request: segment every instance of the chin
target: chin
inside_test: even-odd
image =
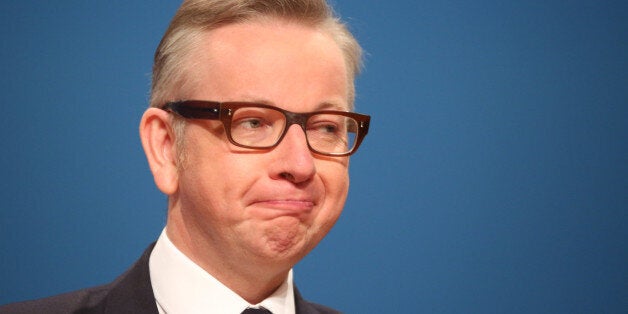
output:
[[[308,235],[308,231],[306,227],[301,225],[296,226],[292,225],[284,226],[280,225],[276,225],[267,231],[264,237],[264,254],[271,259],[288,261],[295,263],[305,256],[315,245],[311,243],[313,239]]]

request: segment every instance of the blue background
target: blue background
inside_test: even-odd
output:
[[[345,210],[334,230],[296,269],[296,282],[306,297],[351,313],[627,313],[628,305],[628,5],[623,1],[337,1],[335,6],[367,51],[365,73],[357,80],[357,110],[373,115],[372,129],[360,151],[351,159],[352,186]],[[9,0],[0,3],[0,98],[0,148],[0,303],[41,297],[110,281],[126,269],[158,235],[165,222],[166,200],[154,186],[138,139],[138,122],[147,103],[152,54],[179,3],[175,1],[27,1]]]

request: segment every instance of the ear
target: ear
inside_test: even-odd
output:
[[[174,133],[171,124],[171,120],[169,115],[166,111],[156,108],[149,108],[145,112],[140,123],[140,138],[156,185],[160,191],[169,196],[174,194],[178,188],[178,171]]]

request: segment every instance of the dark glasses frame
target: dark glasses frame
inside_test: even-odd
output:
[[[321,152],[313,148],[308,141],[308,148],[313,152],[321,155],[337,157],[348,156],[354,153],[358,148],[368,132],[370,121],[370,116],[358,113],[332,110],[325,110],[302,113],[297,113],[289,111],[273,106],[263,104],[248,102],[222,102],[199,100],[183,100],[181,101],[169,102],[159,107],[160,109],[177,114],[183,118],[190,119],[220,120],[224,127],[228,140],[236,146],[251,149],[269,149],[277,146],[281,142],[291,125],[296,124],[300,126],[306,135],[307,140],[306,122],[311,116],[319,114],[330,114],[343,116],[351,118],[358,122],[355,143],[350,151],[342,153],[335,153]],[[286,119],[286,125],[282,133],[273,145],[265,146],[250,146],[241,144],[235,141],[231,135],[231,124],[233,113],[238,109],[244,107],[252,107],[272,109],[282,113]]]

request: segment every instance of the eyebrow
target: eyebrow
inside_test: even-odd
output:
[[[349,112],[349,105],[342,105],[332,102],[324,101],[315,106],[312,111],[333,110]],[[248,97],[244,96],[243,98],[245,102],[248,102],[269,105],[274,106],[279,108],[283,108],[276,103],[267,99],[260,98],[254,97]]]
[[[316,110],[331,110],[348,111],[349,107],[350,106],[346,105],[344,106],[333,103],[328,102],[324,102],[316,106]]]

